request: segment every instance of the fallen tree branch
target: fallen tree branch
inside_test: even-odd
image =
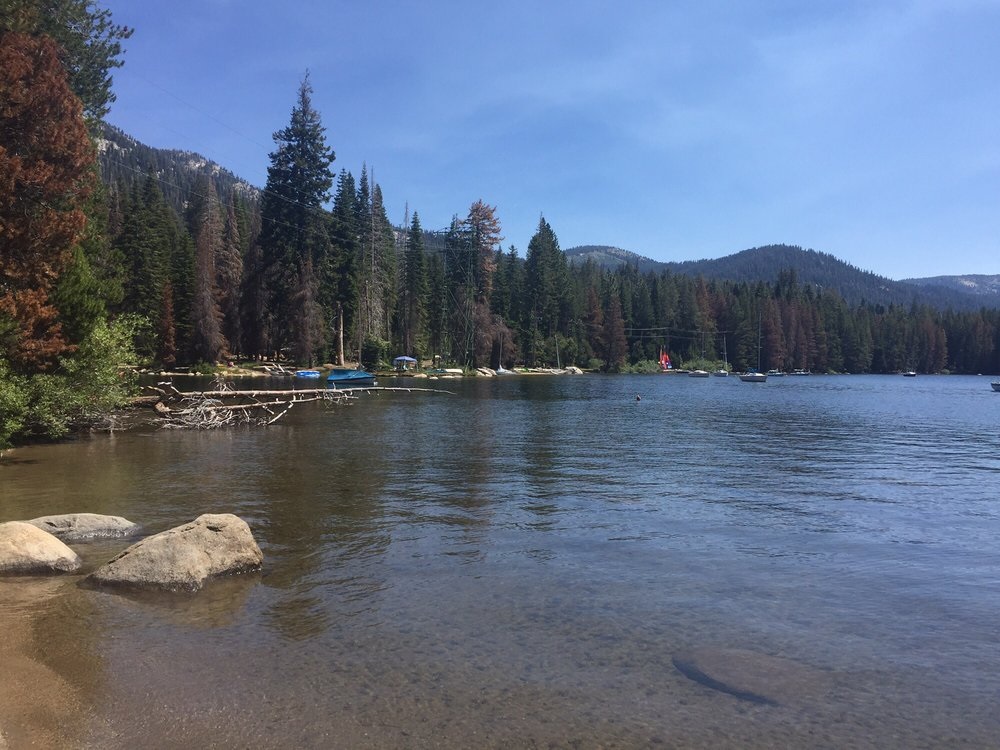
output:
[[[363,393],[376,393],[381,391],[420,392],[454,395],[451,391],[428,388],[373,387],[259,390],[239,391],[217,381],[215,390],[198,392],[181,392],[170,383],[159,383],[157,388],[150,388],[160,397],[154,407],[161,420],[161,427],[173,429],[215,429],[236,424],[272,425],[284,416],[295,404],[322,401],[329,403],[346,403],[358,399]],[[245,403],[224,403],[238,399]]]

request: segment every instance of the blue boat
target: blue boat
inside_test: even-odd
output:
[[[295,373],[295,377],[299,378],[314,379],[318,379],[321,373],[317,370],[296,370]]]
[[[334,368],[327,377],[328,386],[336,388],[361,387],[374,386],[376,383],[374,375],[364,370],[345,368]]]

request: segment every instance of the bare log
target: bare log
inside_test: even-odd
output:
[[[216,389],[209,391],[182,393],[169,383],[160,383],[161,388],[154,389],[162,394],[156,406],[163,428],[214,429],[235,424],[271,425],[283,417],[295,404],[322,401],[329,403],[346,403],[357,399],[364,393],[383,391],[422,392],[454,395],[447,391],[427,388],[365,387],[336,389],[332,388],[302,389],[254,390],[241,391],[217,382]]]

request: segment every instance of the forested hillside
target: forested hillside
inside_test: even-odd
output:
[[[196,153],[176,150],[154,148],[141,143],[113,126],[101,122],[97,144],[101,177],[105,184],[115,186],[126,195],[141,186],[148,174],[155,174],[161,192],[169,205],[179,214],[184,212],[187,197],[194,187],[199,175],[211,176],[217,191],[224,201],[233,193],[246,200],[256,199],[259,191],[221,166]]]
[[[931,288],[945,289],[959,292],[966,296],[975,298],[980,304],[992,307],[1000,306],[1000,275],[970,275],[944,276],[904,279],[905,283],[920,287],[925,290]]]
[[[680,366],[727,358],[737,370],[758,365],[769,368],[846,372],[1000,372],[1000,311],[994,308],[952,309],[897,290],[894,283],[849,267],[829,255],[783,246],[753,249],[719,261],[644,266],[638,256],[604,247],[611,269],[590,259],[571,263],[544,217],[524,250],[501,246],[502,218],[485,199],[458,208],[447,231],[424,232],[417,209],[404,227],[394,227],[386,217],[382,187],[367,172],[338,168],[307,75],[290,98],[289,124],[275,133],[266,185],[256,190],[197,154],[149,148],[100,123],[112,100],[110,72],[121,63],[121,41],[130,34],[84,0],[10,0],[0,47],[0,167],[0,225],[5,245],[0,278],[0,445],[14,437],[54,437],[100,416],[128,392],[121,364],[203,368],[234,359],[279,359],[302,364],[355,361],[376,367],[401,354],[460,366],[577,365],[611,371],[654,369],[661,350]],[[83,79],[73,74],[80,66],[97,66]]]
[[[601,246],[580,246],[566,251],[574,263],[580,263],[590,258],[603,267],[614,268],[624,263],[632,264],[643,270],[669,270],[687,275],[733,281],[760,281],[775,282],[781,273],[793,269],[801,283],[836,291],[852,304],[869,303],[884,305],[928,305],[943,310],[948,309],[968,311],[976,310],[983,306],[1000,308],[1000,294],[995,286],[991,295],[985,281],[978,290],[970,283],[950,283],[942,279],[969,279],[973,277],[944,277],[939,281],[914,279],[895,281],[855,267],[829,254],[787,245],[770,245],[746,250],[721,258],[679,262],[658,262],[620,249]]]

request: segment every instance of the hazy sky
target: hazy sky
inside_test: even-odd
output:
[[[764,244],[785,243],[828,252],[854,265],[893,278],[965,273],[1000,273],[1000,0],[816,0],[599,2],[583,0],[385,2],[378,0],[100,0],[118,22],[136,28],[114,82],[118,98],[108,120],[150,146],[195,150],[259,187],[265,183],[273,132],[286,126],[306,69],[336,163],[358,176],[365,161],[383,190],[390,221],[402,223],[407,203],[427,228],[444,228],[479,198],[497,207],[506,240],[523,254],[543,214],[565,249],[580,244],[611,244],[660,260],[715,258]]]

